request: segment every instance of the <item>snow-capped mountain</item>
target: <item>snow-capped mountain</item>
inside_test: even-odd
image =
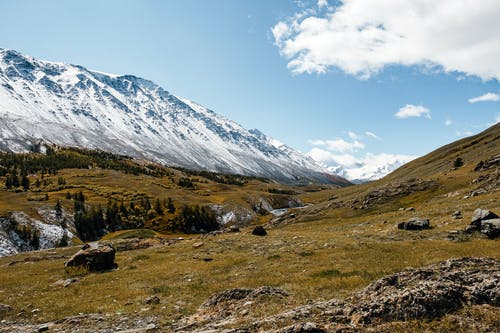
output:
[[[383,154],[372,154],[368,153],[364,158],[356,160],[355,163],[330,165],[326,167],[329,172],[336,174],[347,179],[352,182],[357,184],[376,180],[385,176],[401,166],[418,157],[419,156],[405,155]]]
[[[112,75],[89,70],[81,66],[38,60],[11,50],[0,49],[0,150],[17,152],[26,151],[35,143],[46,142],[64,146],[76,146],[107,151],[155,161],[167,165],[222,172],[262,176],[284,181],[310,181],[331,182],[324,169],[313,160],[256,130],[247,130],[235,123],[194,102],[175,96],[153,82],[131,75]]]

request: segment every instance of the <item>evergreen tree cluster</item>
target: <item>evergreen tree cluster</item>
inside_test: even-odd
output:
[[[13,169],[7,169],[9,170],[4,173],[5,179],[5,187],[8,189],[16,188],[21,187],[26,191],[30,188],[30,182],[28,177],[27,172],[25,169],[21,169],[20,174],[16,168],[11,168]]]
[[[84,194],[80,192],[72,194],[69,191],[65,197],[73,200],[75,225],[79,238],[83,241],[93,241],[98,239],[107,233],[119,230],[130,229],[134,229],[143,227],[146,221],[153,219],[164,214],[166,210],[171,213],[175,212],[175,207],[171,198],[164,200],[156,199],[152,205],[148,197],[142,197],[140,200],[132,201],[126,206],[123,201],[119,202],[110,200],[104,209],[101,205],[94,206],[86,204]]]
[[[40,236],[40,232],[36,228],[32,228],[28,225],[17,225],[16,230],[16,232],[20,239],[21,239],[34,249],[38,249],[40,244],[39,242]]]
[[[213,231],[218,229],[219,227],[215,214],[209,209],[203,206],[196,206],[192,207],[185,205],[181,208],[180,212],[174,220],[172,226],[173,231],[179,231],[185,233],[201,233]]]
[[[183,178],[183,177],[179,179],[177,184],[182,187],[187,188],[189,188],[194,189],[195,187],[191,179],[189,178]]]
[[[268,191],[270,193],[277,194],[290,195],[294,195],[298,194],[297,192],[293,190],[283,189],[269,188]]]
[[[191,170],[179,167],[174,168],[183,172],[188,175],[195,176],[199,176],[221,184],[238,185],[240,186],[246,184],[250,180],[255,180],[255,179],[267,182],[269,180],[259,177],[238,175],[236,174],[226,174],[213,172],[202,170]]]
[[[91,150],[79,148],[59,148],[47,147],[45,154],[33,152],[31,153],[18,153],[0,152],[0,176],[5,176],[19,170],[26,174],[33,174],[37,173],[53,175],[57,174],[58,170],[69,168],[85,169],[95,167],[107,169],[117,170],[137,175],[142,174],[158,177],[171,176],[171,172],[166,168],[157,165],[151,164],[143,166],[133,163],[131,158],[98,150]]]

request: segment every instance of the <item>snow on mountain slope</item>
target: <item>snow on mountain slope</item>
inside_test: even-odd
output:
[[[38,60],[11,50],[0,49],[0,150],[20,152],[29,150],[32,144],[42,141],[64,146],[75,146],[100,149],[139,158],[144,158],[168,165],[222,172],[268,177],[282,181],[309,181],[330,182],[323,168],[310,158],[284,145],[256,130],[247,130],[235,123],[194,102],[177,97],[150,81],[131,75],[114,75],[88,70],[80,66]]]
[[[356,160],[354,163],[332,165],[334,166],[327,166],[327,168],[330,172],[341,176],[354,183],[362,183],[379,179],[397,169],[401,166],[418,157],[419,156],[407,155],[379,154],[372,154],[368,153],[364,158]]]

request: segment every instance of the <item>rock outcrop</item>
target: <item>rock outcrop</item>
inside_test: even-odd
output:
[[[475,172],[489,170],[495,168],[500,167],[500,154],[497,154],[486,160],[482,161],[479,162],[476,166],[474,170]]]
[[[488,210],[479,208],[474,211],[470,225],[464,230],[467,233],[481,232],[489,238],[492,239],[500,237],[500,219],[498,215]]]
[[[85,244],[80,251],[75,254],[65,263],[65,267],[70,267],[83,266],[87,267],[91,271],[100,271],[113,269],[117,266],[114,261],[115,257],[115,250],[112,246],[108,244],[94,243]]]
[[[12,310],[12,307],[9,305],[0,303],[0,318],[6,313]]]
[[[500,261],[495,259],[475,258],[463,258],[461,259],[452,259],[426,267],[417,269],[411,269],[387,276],[372,283],[352,298],[350,302],[354,305],[348,314],[358,323],[367,324],[378,320],[387,321],[417,319],[432,319],[457,310],[465,305],[480,304],[488,304],[500,307]]]
[[[0,217],[0,257],[11,255],[21,252],[52,248],[70,245],[74,234],[67,228],[73,225],[72,218],[70,218],[66,212],[59,219],[55,215],[55,211],[49,209],[45,207],[38,210],[38,214],[43,219],[36,219],[23,212],[17,211],[11,212],[7,217]]]
[[[271,316],[263,318],[252,317],[251,304],[263,296],[283,298],[287,296],[286,292],[280,289],[271,287],[263,287],[255,289],[231,289],[215,295],[205,302],[194,315],[182,319],[174,331],[193,332],[223,331],[228,332],[252,332],[256,331],[277,332],[328,332],[332,331],[355,332],[381,324],[397,321],[435,319],[457,311],[466,306],[482,305],[500,307],[500,260],[485,258],[462,258],[448,260],[422,268],[410,269],[384,277],[372,283],[354,295],[344,300],[333,299],[329,301],[314,302]],[[243,320],[247,323],[236,328],[234,324]],[[274,329],[266,331],[270,326]]]
[[[370,192],[362,199],[360,208],[369,208],[373,206],[387,202],[395,198],[407,196],[413,193],[426,190],[436,186],[437,182],[434,180],[426,180],[414,178],[413,179],[409,179],[403,182],[397,182],[388,184]],[[354,209],[359,202],[357,199],[350,204]]]
[[[420,230],[429,229],[430,227],[430,223],[428,219],[420,218],[410,218],[408,221],[404,222],[398,223],[398,229],[409,230]]]

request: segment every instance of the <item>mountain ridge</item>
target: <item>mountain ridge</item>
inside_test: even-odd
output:
[[[285,145],[278,145],[277,141],[256,130],[247,130],[238,124],[190,100],[177,97],[151,81],[132,75],[117,75],[89,70],[82,66],[39,60],[12,50],[0,49],[0,149],[13,152],[28,151],[30,146],[41,141],[64,146],[73,146],[103,150],[149,160],[167,165],[212,171],[266,177],[285,182],[335,182],[326,170],[309,157]],[[344,180],[333,176],[344,184]]]

